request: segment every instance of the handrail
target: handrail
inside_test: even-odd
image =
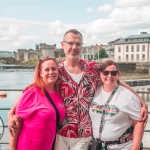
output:
[[[22,91],[22,89],[0,89],[0,91]],[[7,145],[10,143],[8,142],[0,142],[0,144]],[[150,92],[149,92],[135,91],[138,93],[149,93],[150,95]],[[0,108],[0,110],[10,110],[10,108]],[[148,149],[146,150],[150,150],[150,147],[144,147],[145,150]],[[144,130],[144,132],[150,132],[150,130]],[[6,125],[4,125],[4,128],[8,128],[8,126]],[[147,113],[150,114],[150,111]]]
[[[0,108],[0,110],[10,110],[10,108]]]
[[[23,91],[23,89],[0,89],[0,91]]]
[[[9,142],[0,142],[0,144],[7,145],[9,145]],[[0,110],[10,110],[10,108],[0,108]],[[146,147],[142,148],[145,149],[146,150],[146,149],[150,150],[150,147]],[[144,130],[144,132],[150,132],[150,130]],[[8,126],[6,125],[4,125],[4,128],[8,128]],[[150,114],[150,112],[147,113]]]
[[[23,91],[25,89],[0,89],[0,91]],[[136,93],[141,93],[150,94],[150,91],[136,91]]]

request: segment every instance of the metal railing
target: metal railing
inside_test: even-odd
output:
[[[8,138],[5,143],[5,141],[3,142],[1,142],[1,140],[4,135],[5,133],[6,135],[5,131],[6,133],[6,129],[7,131],[8,129],[7,130],[8,126],[4,124],[3,126],[4,130],[4,131],[1,138],[0,139],[0,144],[5,145],[9,145]],[[0,91],[22,91],[22,89],[0,89]],[[137,91],[137,92],[142,94],[143,93],[150,94],[149,90],[148,92],[144,91]],[[5,110],[7,111],[11,109],[9,108],[0,108],[0,111],[4,111],[2,110],[6,111]],[[150,129],[146,130],[145,128],[144,132],[146,133],[146,132],[150,133]],[[150,150],[150,147],[144,147],[144,150]],[[150,112],[147,113],[150,114]]]
[[[0,144],[3,144],[8,145],[10,143],[8,142],[0,142]],[[0,108],[0,110],[10,110],[10,108]],[[4,128],[4,132],[6,128],[8,128],[8,126],[7,125],[3,125]],[[144,147],[144,149],[149,149],[150,150],[150,147]],[[144,130],[144,132],[150,132],[150,130]],[[2,136],[1,139],[5,133],[5,131]],[[150,114],[150,112],[147,113]]]

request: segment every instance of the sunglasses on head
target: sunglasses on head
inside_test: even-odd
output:
[[[111,76],[116,76],[118,73],[118,71],[109,71],[106,70],[102,71],[102,72],[104,76],[108,76],[110,72]]]
[[[54,57],[53,57],[40,57],[39,60],[52,59],[56,60],[55,59]]]

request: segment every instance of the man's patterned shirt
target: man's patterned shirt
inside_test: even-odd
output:
[[[100,68],[100,64],[97,63],[92,61],[86,61],[82,59],[80,59],[80,63],[82,68],[83,75],[78,85],[67,72],[64,67],[64,61],[62,61],[59,65],[59,79],[58,83],[60,92],[64,100],[66,109],[66,116],[64,120],[62,122],[62,126],[60,130],[59,129],[58,134],[65,137],[76,138],[84,137],[88,137],[92,135],[92,124],[89,115],[89,107],[92,100],[97,87],[99,87],[102,83],[99,76]]]

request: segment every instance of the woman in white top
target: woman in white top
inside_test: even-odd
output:
[[[121,86],[119,86],[119,87],[112,98],[109,104],[109,106],[105,114],[105,121],[102,133],[101,139],[103,142],[104,140],[103,145],[105,145],[106,149],[115,150],[139,150],[144,130],[143,126],[143,122],[139,122],[140,116],[140,111],[141,105],[139,100],[136,95],[135,96],[132,92],[125,88]],[[111,93],[115,87],[119,82],[119,78],[120,74],[117,64],[111,60],[107,60],[109,61],[106,61],[102,64],[101,69],[100,76],[103,83],[103,84],[96,92],[90,107],[90,116],[92,121],[93,133],[93,138],[98,138],[99,136],[99,130],[102,112],[104,105],[108,99]],[[134,130],[133,128],[134,125]]]

